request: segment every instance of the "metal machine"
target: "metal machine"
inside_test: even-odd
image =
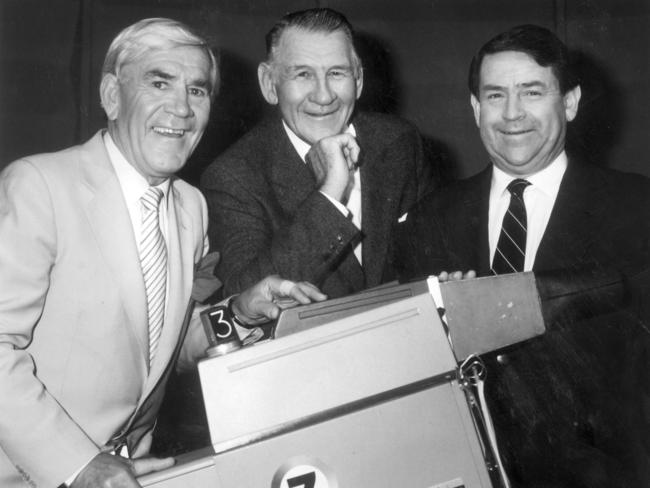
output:
[[[434,280],[389,285],[340,299],[284,311],[273,332],[273,338],[199,363],[199,370],[212,443],[210,448],[180,457],[176,467],[140,478],[141,485],[159,488],[194,487],[235,488],[387,488],[410,487],[433,488],[490,487],[508,486],[499,464],[498,451],[489,434],[490,426],[472,383],[475,370],[471,357],[538,335],[544,331],[540,302],[532,272],[440,284]]]

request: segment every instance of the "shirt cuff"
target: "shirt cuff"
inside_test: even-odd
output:
[[[350,211],[343,204],[322,191],[318,191],[327,198],[344,216],[349,218],[350,216]]]

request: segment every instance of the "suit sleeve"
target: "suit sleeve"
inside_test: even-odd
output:
[[[351,252],[351,243],[359,236],[359,230],[322,194],[315,189],[303,200],[292,214],[279,208],[268,182],[259,175],[247,174],[248,170],[228,171],[216,163],[203,179],[202,187],[208,202],[210,218],[210,238],[212,249],[222,253],[217,274],[224,284],[223,293],[227,295],[240,292],[258,282],[267,275],[278,274],[284,278],[299,281],[308,281],[318,286],[346,252]],[[239,165],[228,166],[246,168],[246,163],[241,161]]]
[[[8,166],[0,177],[0,286],[0,446],[27,482],[33,482],[37,486],[56,486],[98,453],[99,449],[57,402],[39,379],[34,360],[26,349],[37,332],[39,320],[47,295],[50,277],[56,262],[56,216],[53,211],[47,186],[39,172],[29,162],[21,161]]]

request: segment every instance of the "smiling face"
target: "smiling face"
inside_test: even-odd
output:
[[[471,103],[482,140],[494,164],[508,174],[519,176],[527,176],[546,168],[564,149],[566,124],[576,116],[580,97],[579,85],[563,95],[559,88],[559,83],[551,68],[539,66],[529,54],[516,51],[505,51],[485,56],[481,64],[479,82],[479,99],[471,95]]]
[[[169,49],[158,49],[150,50],[137,60],[124,66],[119,74],[119,78],[112,74],[106,74],[102,80],[101,89],[102,104],[109,120],[109,131],[117,146],[130,164],[153,185],[159,184],[182,168],[198,143],[207,125],[210,109],[210,62],[205,52],[195,47],[176,47]]]
[[[295,134],[308,143],[313,144],[322,138],[343,132],[347,126],[357,100],[361,93],[363,82],[362,71],[359,65],[355,66],[351,43],[342,31],[326,32],[309,31],[297,28],[288,28],[283,34],[274,52],[274,58],[272,64],[262,63],[258,70],[261,90],[267,102],[279,105],[283,119]]]

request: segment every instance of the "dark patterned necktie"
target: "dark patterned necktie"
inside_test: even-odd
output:
[[[507,189],[511,194],[509,206],[503,220],[502,227],[493,260],[491,269],[494,274],[501,274],[519,272],[524,271],[527,227],[527,216],[523,196],[525,188],[530,184],[527,180],[519,179],[515,179],[508,185]]]

